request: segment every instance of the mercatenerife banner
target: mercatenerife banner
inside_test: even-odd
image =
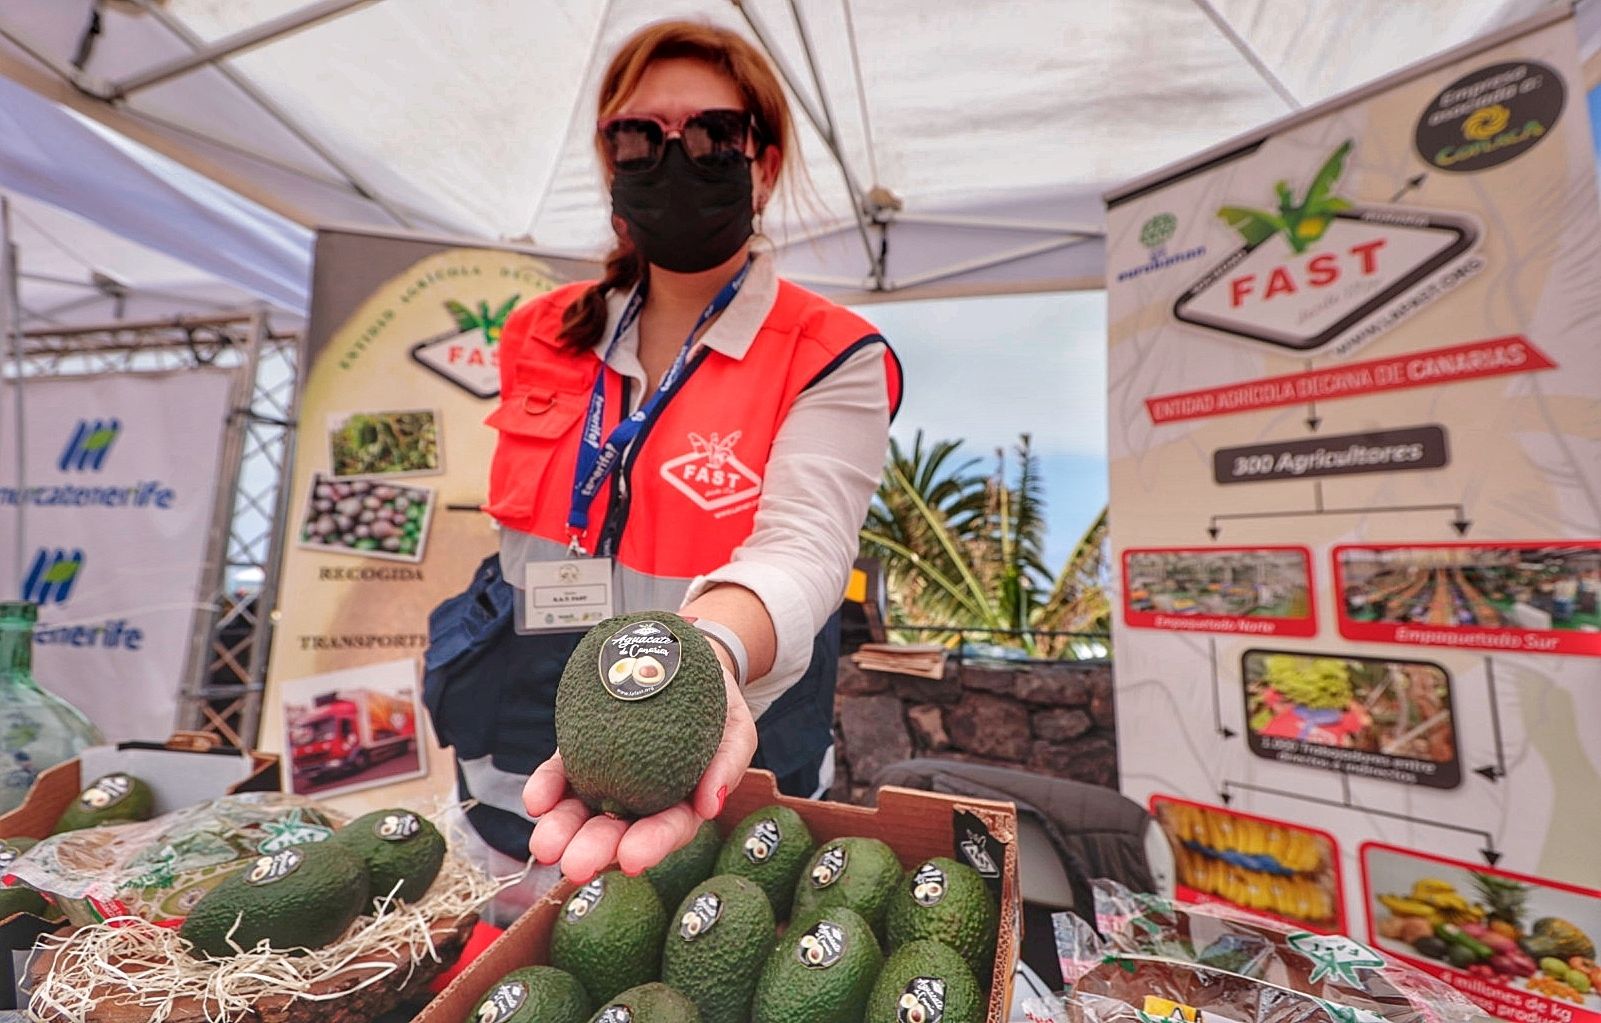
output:
[[[499,395],[499,330],[512,309],[586,270],[582,265],[541,259],[515,251],[390,235],[331,231],[318,233],[299,422],[274,640],[259,744],[288,754],[287,787],[360,810],[418,804],[451,791],[451,760],[432,746],[420,704],[420,667],[431,609],[466,586],[476,565],[497,546],[490,520],[481,513],[495,437],[482,423]]]
[[[1117,707],[1124,792],[1149,805],[1173,842],[1181,895],[1236,904],[1314,931],[1343,931],[1444,978],[1508,1021],[1601,1020],[1601,976],[1590,969],[1601,934],[1601,814],[1601,540],[1601,218],[1586,96],[1572,19],[1547,17],[1130,186],[1108,200],[1111,518],[1118,572]]]
[[[26,418],[22,472],[9,431],[16,385],[6,385],[3,406],[7,440],[0,448],[0,573],[8,599],[22,598],[41,604],[34,659],[38,681],[85,712],[110,739],[166,740],[177,723],[178,695],[191,649],[204,586],[216,570],[205,562],[235,373],[220,369],[178,373],[30,378],[23,385]],[[22,539],[22,565],[16,564],[19,525]]]

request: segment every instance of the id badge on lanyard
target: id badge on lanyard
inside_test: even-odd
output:
[[[703,311],[655,391],[636,411],[620,420],[609,435],[603,436],[605,416],[605,368],[622,336],[637,322],[645,300],[646,286],[643,282],[626,306],[603,357],[603,369],[597,375],[582,430],[569,514],[567,557],[553,561],[532,561],[525,563],[522,600],[517,631],[527,633],[585,630],[615,615],[613,558],[594,555],[589,538],[589,511],[597,495],[618,468],[625,453],[646,424],[654,418],[680,380],[701,328],[729,305],[748,275],[751,264],[749,260],[718,293]]]

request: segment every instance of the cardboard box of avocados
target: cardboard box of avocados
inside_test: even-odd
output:
[[[793,809],[806,823],[816,844],[853,834],[880,839],[895,851],[904,870],[916,867],[924,859],[942,855],[974,866],[986,877],[997,896],[1000,922],[993,982],[985,1023],[1006,1023],[1018,953],[1021,898],[1017,873],[1017,817],[1013,803],[959,798],[890,786],[879,789],[876,808],[805,800],[779,795],[771,772],[751,770],[739,788],[730,794],[717,824],[724,837],[751,812],[774,803]],[[546,964],[551,926],[575,887],[564,881],[519,919],[416,1017],[415,1023],[472,1023],[467,1016],[475,1004],[505,973],[524,966]]]
[[[154,816],[230,794],[257,791],[277,791],[280,785],[278,757],[217,747],[215,739],[203,733],[177,733],[165,743],[130,742],[84,749],[77,758],[58,764],[39,774],[21,805],[0,817],[0,839],[16,837],[48,838],[64,810],[96,779],[118,771],[136,777],[151,786]],[[17,914],[0,921],[0,948],[25,949],[39,936],[62,925],[28,914]]]

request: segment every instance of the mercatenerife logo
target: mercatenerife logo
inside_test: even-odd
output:
[[[755,502],[761,491],[762,478],[737,458],[734,452],[743,432],[735,430],[725,437],[714,431],[707,436],[692,432],[687,437],[693,451],[663,463],[660,472],[662,477],[698,507],[719,517],[732,513]]]
[[[1216,214],[1244,243],[1176,299],[1172,312],[1179,321],[1300,353],[1346,356],[1480,271],[1485,261],[1472,252],[1481,234],[1477,223],[1465,215],[1404,206],[1360,205],[1336,192],[1354,147],[1346,140],[1327,157],[1301,191],[1282,179],[1273,185],[1277,203],[1273,209],[1226,204]]]
[[[488,301],[479,301],[475,310],[454,299],[444,301],[444,307],[455,322],[456,331],[413,345],[412,356],[421,365],[478,398],[491,398],[499,394],[499,342],[502,328],[522,296],[518,292],[492,308]]]
[[[23,582],[20,596],[22,600],[42,605],[61,605],[68,600],[84,564],[85,558],[82,549],[40,548],[35,554]]]
[[[1167,246],[1175,236],[1179,226],[1178,218],[1169,211],[1152,215],[1141,227],[1139,242],[1147,251],[1148,258],[1144,263],[1117,273],[1116,279],[1121,282],[1145,275],[1201,257],[1207,252],[1204,244],[1169,253]]]
[[[63,472],[98,472],[102,470],[110,450],[121,432],[121,422],[113,418],[106,420],[80,419],[58,458],[58,468]]]

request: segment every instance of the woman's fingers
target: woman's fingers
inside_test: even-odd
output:
[[[523,795],[525,809],[529,816],[537,819],[542,817],[558,804],[566,794],[567,784],[562,758],[559,752],[550,757],[536,769],[525,784]]]
[[[563,799],[541,816],[537,822],[530,840],[530,852],[539,863],[548,865],[561,860],[570,843],[591,815],[587,807],[578,798]]]
[[[728,691],[727,714],[723,738],[696,790],[693,804],[696,814],[705,819],[712,819],[720,813],[727,794],[739,785],[756,751],[757,735],[754,721],[736,682],[725,671],[725,681]]]
[[[603,815],[589,817],[570,842],[561,857],[562,874],[575,883],[583,884],[615,861],[619,845],[628,827],[627,822]]]
[[[635,875],[657,864],[692,838],[701,821],[688,803],[679,803],[665,810],[635,822],[627,830],[619,845],[617,855],[619,868],[626,874]]]

